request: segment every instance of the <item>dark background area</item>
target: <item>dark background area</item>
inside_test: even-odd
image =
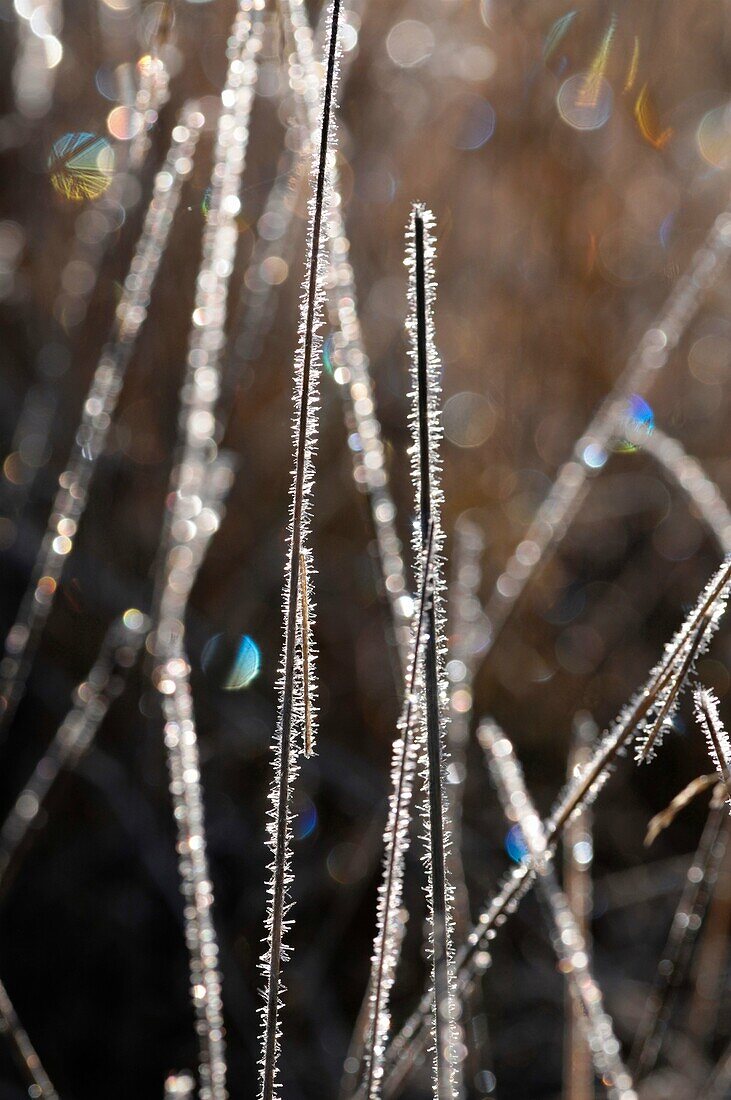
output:
[[[403,230],[414,198],[433,206],[438,234],[436,328],[445,397],[477,393],[488,428],[479,445],[466,447],[448,420],[443,455],[448,558],[458,517],[468,512],[486,533],[482,594],[485,599],[578,436],[727,198],[731,133],[716,165],[703,158],[697,132],[706,114],[729,100],[729,7],[711,0],[584,4],[547,62],[542,55],[551,27],[567,10],[554,3],[510,0],[368,0],[342,101],[339,152],[361,316],[407,557],[410,517]],[[141,672],[135,671],[82,764],[59,782],[31,851],[0,893],[0,974],[63,1100],[160,1098],[168,1071],[195,1067],[196,1055],[160,715]],[[314,522],[321,720],[318,757],[303,764],[297,801],[294,955],[287,967],[283,1088],[287,1100],[333,1098],[368,974],[390,753],[399,706],[365,500],[354,486],[338,385],[325,373]],[[227,441],[240,465],[225,517],[193,591],[188,627],[223,975],[231,1096],[254,1097],[258,1051],[259,959],[265,900],[264,832],[281,624],[280,598],[290,464],[291,381],[304,232],[301,216],[298,250],[266,341],[240,358]],[[694,509],[645,454],[612,453],[564,542],[532,585],[477,675],[474,716],[492,713],[513,737],[538,807],[546,812],[564,779],[573,717],[586,710],[604,727],[642,681],[720,557]],[[94,74],[138,59],[140,7],[75,2],[64,5],[63,47],[51,109],[37,121],[15,116],[10,82],[17,26],[7,5],[1,12],[0,216],[22,232],[22,247],[1,303],[0,445],[5,458],[43,346],[61,342],[70,355],[49,443],[26,487],[4,478],[0,599],[3,631],[13,623],[140,225],[139,210],[119,230],[83,324],[69,336],[53,319],[53,304],[79,208],[52,191],[47,166],[52,141],[69,129],[103,133],[112,102],[100,95]],[[171,460],[211,156],[210,128],[201,143],[78,537],[24,699],[2,754],[0,811],[8,809],[69,706],[71,691],[92,664],[109,622],[127,606],[147,607]],[[651,769],[623,761],[596,805],[595,966],[620,1038],[630,1042],[707,809],[701,798],[648,851],[642,847],[647,822],[687,781],[710,768],[686,699],[674,732]],[[470,1095],[530,1100],[560,1096],[564,991],[540,911],[531,896],[500,935],[482,989],[488,1040],[480,1049],[482,1076],[469,1082]],[[731,335],[729,280],[711,292],[649,396],[657,426],[679,438],[726,494],[731,488],[728,424]],[[218,95],[232,4],[177,2],[169,57],[174,73],[143,181],[148,193],[177,109],[188,95]],[[476,746],[469,745],[463,852],[473,916],[506,869],[505,826]],[[232,297],[237,298],[282,139],[274,94],[256,99]],[[589,68],[613,18],[617,22],[605,77],[613,92],[611,116],[595,131],[576,131],[556,111],[561,81]],[[408,1013],[424,987],[422,871],[414,845],[408,863],[409,932],[394,1004],[398,1021]],[[252,636],[261,650],[261,674],[247,689],[231,693],[200,663],[204,646],[216,634]],[[698,673],[727,706],[731,636],[724,626]],[[432,35],[426,57],[414,65],[400,64],[392,28],[413,19]],[[638,126],[633,104],[645,85],[667,142],[656,148]],[[0,1043],[0,1099],[25,1095],[10,1054]],[[725,996],[712,1034],[697,1049],[709,1063],[731,1032]],[[278,80],[280,35],[271,10],[266,89]],[[636,40],[640,50],[634,91],[623,92]],[[689,989],[672,1024],[682,1030],[693,992]],[[416,1077],[408,1097],[428,1096],[428,1080]]]

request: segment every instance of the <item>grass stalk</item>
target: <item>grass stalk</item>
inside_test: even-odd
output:
[[[331,126],[337,75],[340,0],[331,0],[325,72],[318,139],[313,150],[313,193],[310,205],[310,224],[299,343],[296,364],[296,412],[294,428],[295,468],[293,478],[288,554],[285,577],[285,628],[280,684],[280,712],[278,716],[272,794],[272,819],[269,826],[272,860],[266,928],[268,944],[262,962],[266,985],[263,1013],[260,1100],[271,1100],[276,1092],[280,1045],[281,975],[291,858],[291,793],[297,766],[298,746],[294,740],[304,721],[304,698],[312,694],[312,683],[303,689],[301,700],[296,699],[298,623],[301,619],[299,604],[300,561],[309,532],[317,423],[318,331],[322,312],[324,271],[323,224],[330,196],[327,162],[333,157]],[[312,655],[312,643],[308,641],[308,654]]]

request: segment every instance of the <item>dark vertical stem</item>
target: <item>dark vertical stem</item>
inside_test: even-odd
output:
[[[270,955],[267,994],[261,1100],[271,1100],[274,1092],[281,986],[282,927],[285,907],[286,859],[289,812],[292,712],[299,587],[299,561],[302,545],[302,533],[313,340],[328,150],[337,47],[340,0],[332,0],[332,14],[325,81],[307,290],[307,298],[296,456],[294,502],[292,517],[292,530],[287,563],[288,595],[281,716],[278,723],[279,751],[278,797],[275,824],[274,875],[273,881]]]
[[[450,1024],[447,919],[447,897],[445,863],[444,814],[442,792],[442,746],[437,664],[436,612],[433,600],[427,611],[428,636],[426,641],[424,667],[429,809],[429,837],[431,873],[435,1040],[438,1096],[448,1098],[451,1094],[448,1054]],[[417,383],[420,477],[420,520],[423,555],[426,550],[428,532],[432,517],[431,498],[432,491],[430,461],[426,281],[424,251],[424,225],[422,217],[417,211],[414,215]]]

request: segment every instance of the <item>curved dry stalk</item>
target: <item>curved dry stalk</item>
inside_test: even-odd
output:
[[[614,764],[640,730],[645,728],[658,710],[662,710],[669,699],[676,704],[692,666],[688,661],[689,654],[695,658],[705,652],[725,610],[731,586],[731,559],[727,559],[707,583],[696,604],[665,649],[663,657],[652,671],[646,685],[623,711],[596,748],[591,760],[561,793],[545,826],[548,848],[552,852],[564,827],[577,811],[591,805],[604,785]],[[460,995],[472,985],[475,975],[489,962],[488,947],[490,941],[532,887],[535,877],[534,870],[524,866],[513,869],[504,879],[456,955],[457,981]],[[424,1040],[423,1025],[430,1004],[428,993],[387,1049],[385,1061],[386,1097],[396,1094],[390,1087],[391,1073],[400,1084],[409,1070]]]
[[[423,560],[430,525],[434,523],[434,597],[427,611],[428,628],[423,675],[422,715],[423,745],[421,756],[424,770],[425,796],[422,812],[425,828],[425,857],[433,994],[432,1018],[434,1053],[433,1087],[435,1100],[453,1100],[456,1084],[456,1039],[453,937],[453,896],[446,859],[450,839],[445,777],[444,725],[446,696],[444,665],[441,502],[443,498],[439,478],[441,470],[440,373],[433,332],[434,261],[433,215],[419,203],[413,207],[408,234],[407,261],[410,273],[408,328],[411,342],[412,374],[412,477],[416,494],[417,517],[414,529],[414,550]]]
[[[182,109],[165,163],[157,176],[145,221],[117,309],[110,339],[103,350],[86,397],[81,422],[64,472],[60,476],[48,526],[15,622],[6,638],[4,659],[0,665],[0,734],[6,734],[25,690],[28,676],[86,505],[92,478],[105,446],[128,366],[147,313],[151,292],[166,247],[183,184],[192,171],[192,159],[204,121],[197,104],[191,101]]]
[[[700,794],[718,784],[718,777],[714,774],[697,776],[677,795],[672,799],[668,806],[653,817],[648,824],[644,843],[644,847],[650,847],[661,833],[673,823],[679,812]]]
[[[686,875],[686,881],[655,976],[651,991],[647,998],[635,1037],[630,1064],[638,1081],[650,1073],[657,1062],[667,1030],[677,991],[690,963],[693,949],[727,845],[730,829],[722,802],[714,796],[697,850]]]
[[[127,673],[134,664],[147,634],[150,622],[141,612],[131,608],[112,624],[107,633],[98,657],[87,676],[74,690],[74,705],[64,719],[0,828],[0,895],[6,883],[7,872],[38,818],[44,803],[60,772],[74,767],[90,746],[112,703],[123,690]]]
[[[631,1076],[621,1060],[620,1045],[615,1035],[612,1020],[604,1009],[601,991],[591,972],[585,941],[566,898],[557,883],[544,827],[526,788],[522,770],[515,756],[512,744],[497,724],[490,720],[479,725],[478,739],[486,755],[503,810],[509,822],[518,824],[529,854],[530,863],[537,875],[538,886],[549,913],[554,932],[553,944],[574,997],[583,1010],[582,1024],[597,1076],[605,1085],[612,1100],[637,1100]]]
[[[710,689],[699,687],[694,692],[694,697],[697,720],[706,738],[708,750],[726,794],[728,795],[727,804],[731,807],[731,745],[728,734],[720,718],[718,699]]]
[[[401,735],[394,742],[391,774],[392,784],[388,818],[384,835],[384,870],[378,898],[377,925],[369,984],[370,998],[365,1030],[366,1068],[363,1087],[365,1100],[378,1100],[381,1091],[383,1058],[390,1025],[389,997],[394,983],[404,924],[400,915],[403,893],[404,862],[409,843],[410,810],[417,759],[417,722],[419,711],[419,692],[429,628],[429,610],[433,596],[434,523],[430,524],[421,572],[421,587],[419,603],[414,619],[412,649],[406,679],[403,708],[398,727]]]
[[[731,514],[718,486],[710,479],[699,462],[687,453],[677,439],[668,436],[656,427],[649,434],[633,425],[627,425],[623,431],[623,437],[645,450],[661,466],[692,502],[724,554],[731,553]]]
[[[5,1033],[12,1046],[17,1063],[29,1083],[28,1094],[43,1100],[59,1100],[57,1093],[17,1015],[4,985],[0,980],[0,1033]]]
[[[731,210],[727,209],[717,216],[703,245],[693,256],[687,269],[674,285],[661,311],[644,334],[613,389],[601,404],[584,433],[575,445],[572,456],[561,468],[548,495],[537,511],[524,538],[516,549],[498,580],[487,606],[487,613],[492,629],[490,649],[495,642],[523,591],[549,553],[562,539],[581,502],[586,485],[596,463],[604,455],[609,444],[626,418],[626,401],[633,392],[646,393],[668,361],[698,309],[706,293],[722,275],[731,245]]]
[[[292,490],[284,600],[284,640],[279,687],[280,699],[276,734],[269,842],[273,857],[266,924],[267,944],[261,965],[267,981],[262,1017],[262,1042],[260,1100],[271,1100],[277,1091],[277,1066],[280,1046],[281,968],[283,958],[291,858],[291,797],[299,747],[304,741],[304,698],[314,698],[315,681],[311,666],[309,684],[304,685],[301,648],[297,654],[297,637],[302,627],[299,603],[300,555],[311,556],[307,544],[311,520],[311,500],[314,478],[314,454],[317,434],[319,329],[323,302],[326,259],[323,240],[325,215],[331,201],[330,172],[334,158],[332,116],[337,81],[339,0],[331,0],[326,65],[317,142],[312,163],[313,191],[310,203],[310,224],[298,348],[295,364],[296,410],[293,428],[295,462]],[[314,603],[308,592],[310,628]],[[314,653],[311,636],[307,642],[310,659]]]

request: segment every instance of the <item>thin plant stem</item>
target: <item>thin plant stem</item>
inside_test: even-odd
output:
[[[262,962],[266,983],[263,1017],[260,1100],[271,1100],[277,1091],[277,1075],[280,1044],[281,972],[291,858],[291,802],[292,784],[297,767],[298,746],[293,743],[296,730],[302,725],[304,707],[295,698],[299,609],[300,556],[306,552],[306,540],[309,533],[314,454],[317,424],[318,338],[323,292],[323,220],[329,199],[328,159],[333,158],[331,127],[337,73],[340,0],[331,0],[325,76],[318,143],[313,153],[313,193],[299,345],[296,366],[296,413],[294,429],[295,466],[293,480],[288,553],[285,577],[285,631],[280,684],[280,710],[277,727],[272,796],[272,818],[269,825],[270,845],[273,857],[266,924],[267,946]],[[303,692],[312,694],[312,683]]]
[[[39,818],[45,802],[61,771],[74,768],[91,744],[111,705],[123,689],[127,673],[136,660],[149,629],[149,619],[137,610],[130,607],[109,629],[98,656],[85,679],[75,689],[73,706],[59,727],[46,751],[38,762],[0,828],[0,897],[7,887],[8,873],[13,863],[17,869],[21,846],[27,851],[27,841],[37,833],[32,831]]]
[[[424,742],[422,753],[426,791],[423,813],[426,831],[426,864],[428,880],[428,904],[433,995],[432,1021],[434,1050],[433,1085],[435,1100],[452,1100],[455,1094],[453,938],[453,897],[446,864],[449,835],[445,789],[445,768],[443,719],[445,700],[441,616],[441,532],[439,508],[442,496],[438,480],[440,465],[438,448],[440,439],[438,398],[439,368],[434,344],[432,312],[434,243],[432,237],[433,215],[418,203],[412,210],[408,259],[410,266],[410,332],[412,344],[414,409],[411,422],[414,433],[413,465],[417,510],[417,520],[414,538],[415,548],[425,554],[429,526],[436,524],[435,595],[427,610],[427,635],[424,663],[422,718]]]
[[[666,647],[663,657],[651,673],[646,685],[623,711],[597,747],[591,760],[560,795],[549,818],[544,824],[549,852],[553,851],[563,828],[576,811],[591,804],[598,795],[616,760],[652,715],[660,699],[663,706],[668,696],[677,701],[692,666],[687,660],[689,652],[696,658],[705,652],[725,610],[731,584],[731,559],[727,559],[707,583],[696,604]],[[509,873],[482,911],[477,922],[457,953],[456,960],[458,992],[460,996],[473,985],[475,977],[489,962],[488,944],[531,888],[535,880],[535,872],[527,866],[519,866]],[[428,992],[388,1047],[384,1063],[387,1080],[383,1090],[386,1097],[393,1096],[408,1072],[424,1043],[423,1025],[430,1008],[430,997]],[[389,1078],[393,1071],[396,1084],[391,1088]]]
[[[563,844],[564,888],[567,901],[585,945],[587,956],[591,958],[592,872],[593,852],[593,817],[590,808],[584,808],[571,819],[564,830]],[[564,1100],[593,1100],[593,1078],[590,1053],[587,1047],[582,1027],[582,1007],[569,982],[565,1000],[564,1049]],[[574,718],[573,740],[567,767],[569,783],[579,768],[588,763],[598,730],[590,715],[583,713]]]
[[[644,1079],[654,1068],[661,1052],[678,989],[688,968],[696,940],[728,841],[727,815],[723,804],[714,798],[708,814],[698,848],[687,871],[685,883],[641,1018],[636,1033],[629,1064],[638,1081]]]
[[[38,1055],[20,1021],[4,985],[0,980],[0,1033],[4,1033],[11,1044],[13,1052],[19,1067],[29,1083],[28,1095],[44,1100],[59,1100],[58,1095]]]
[[[510,741],[493,721],[481,723],[478,738],[487,758],[504,812],[509,822],[518,824],[531,864],[536,871],[539,890],[553,928],[554,947],[575,999],[581,1006],[584,1037],[589,1047],[597,1076],[605,1084],[612,1100],[637,1100],[630,1075],[623,1063],[611,1019],[605,1011],[601,991],[591,972],[588,953],[580,928],[564,894],[557,884],[543,824],[527,791],[522,771]]]
[[[6,736],[26,686],[27,680],[66,565],[72,551],[99,459],[105,450],[119,396],[148,308],[150,295],[161,264],[184,182],[192,170],[192,159],[204,121],[197,103],[190,102],[182,109],[164,166],[157,176],[138,245],[122,293],[109,341],[103,349],[85,400],[83,414],[66,467],[60,477],[46,531],[34,565],[31,580],[5,644],[5,656],[0,665],[0,737]]]

